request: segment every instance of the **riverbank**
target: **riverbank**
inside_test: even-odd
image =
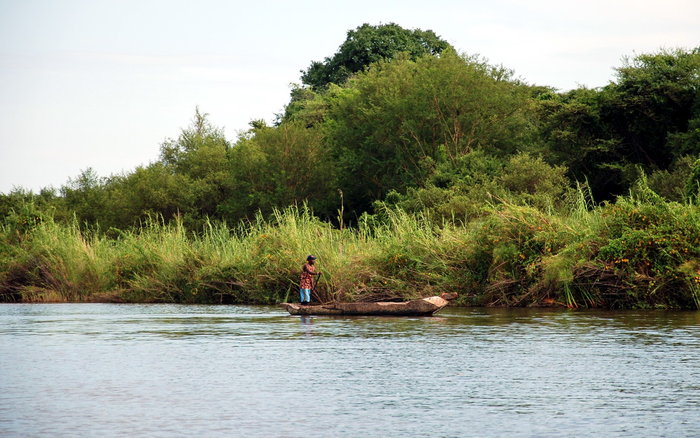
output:
[[[319,299],[348,301],[409,299],[449,292],[459,292],[458,306],[565,306],[569,307],[698,309],[700,302],[700,209],[697,205],[668,202],[650,192],[619,198],[616,202],[590,208],[582,196],[564,212],[547,212],[526,206],[504,203],[484,207],[481,215],[465,224],[436,224],[424,217],[389,210],[382,221],[362,219],[355,229],[338,229],[315,218],[309,210],[291,207],[266,220],[259,216],[253,223],[235,228],[212,223],[199,236],[188,233],[180,221],[169,224],[153,220],[134,232],[83,233],[77,224],[60,224],[47,217],[28,225],[8,221],[2,228],[0,270],[0,300],[6,302],[104,302],[233,303],[270,304],[296,299],[298,272],[307,254],[317,254],[322,275],[318,288]]]

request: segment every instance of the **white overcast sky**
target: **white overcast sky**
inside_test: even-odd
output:
[[[406,28],[431,29],[462,52],[480,55],[512,69],[527,82],[567,90],[582,85],[599,88],[614,79],[614,67],[621,65],[621,57],[667,48],[700,46],[700,0],[598,0],[576,1],[559,0],[411,1],[355,0],[351,2],[314,1],[134,0],[0,0],[0,192],[9,192],[14,186],[36,190],[50,185],[57,188],[90,166],[102,176],[129,171],[157,159],[161,142],[189,124],[197,106],[232,139],[254,119],[272,120],[288,100],[290,83],[299,82],[300,71],[312,62],[333,54],[345,38],[347,31],[365,23],[376,24],[394,22]]]

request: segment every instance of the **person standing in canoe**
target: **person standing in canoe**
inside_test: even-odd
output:
[[[313,276],[320,275],[320,272],[316,272],[314,264],[315,264],[316,256],[310,255],[306,258],[307,262],[303,265],[300,280],[300,300],[301,304],[309,304],[311,301],[311,292],[314,287]]]

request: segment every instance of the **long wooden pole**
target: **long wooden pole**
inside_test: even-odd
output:
[[[318,302],[322,302],[321,301],[316,293],[316,288],[319,280],[322,273],[318,273],[314,286],[311,292],[312,297],[315,296]]]

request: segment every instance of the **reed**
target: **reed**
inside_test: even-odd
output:
[[[436,223],[424,215],[389,209],[378,218],[363,217],[356,228],[335,228],[315,217],[306,206],[291,207],[234,227],[208,221],[199,234],[188,232],[180,219],[168,223],[154,216],[135,230],[104,234],[82,231],[75,221],[63,225],[48,217],[20,232],[7,223],[0,228],[0,296],[3,301],[97,301],[207,303],[272,303],[296,299],[300,268],[307,254],[317,255],[322,276],[318,288],[319,300],[372,300],[405,299],[451,291],[459,292],[461,305],[523,306],[536,305],[625,308],[638,307],[697,308],[700,303],[698,288],[700,281],[700,208],[696,203],[668,203],[641,186],[630,195],[601,206],[594,206],[582,188],[567,211],[549,211],[506,201],[483,206],[478,217],[467,223]]]

